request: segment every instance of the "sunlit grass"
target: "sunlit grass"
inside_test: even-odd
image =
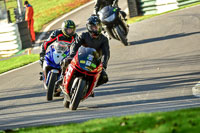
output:
[[[45,24],[46,24],[58,17],[80,6],[87,2],[92,1],[90,0],[29,0],[29,3],[33,6],[34,10],[34,28],[35,32],[39,32]],[[14,13],[14,8],[18,7],[17,6],[17,4],[16,0],[7,0],[6,5],[8,10],[9,8],[11,15],[11,19],[14,23],[15,22]],[[24,0],[23,1],[24,3]]]
[[[175,111],[168,112],[146,113],[139,114],[119,117],[114,117],[103,119],[97,119],[91,120],[81,123],[77,123],[54,126],[44,126],[18,129],[14,130],[17,133],[72,133],[199,133],[200,129],[200,117],[199,112],[200,114],[200,108],[193,108],[191,109],[187,109]]]
[[[6,72],[13,69],[23,66],[36,61],[39,60],[39,55],[37,54],[33,54],[29,55],[23,55],[15,57],[9,58],[10,59],[1,60],[0,63],[0,74],[4,72]]]

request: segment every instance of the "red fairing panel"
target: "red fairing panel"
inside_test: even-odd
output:
[[[69,65],[65,73],[64,80],[64,84],[65,90],[69,95],[69,88],[68,90],[69,84],[70,82],[73,74],[75,70],[73,66],[74,65],[69,64]]]
[[[94,76],[93,81],[87,94],[86,95],[85,97],[84,95],[84,99],[86,99],[90,94],[95,87],[97,83],[100,76],[100,73],[98,73]]]

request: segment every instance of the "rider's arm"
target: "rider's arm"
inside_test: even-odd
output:
[[[84,42],[84,36],[83,38],[84,35],[83,34],[78,37],[78,34],[75,42],[75,43],[71,45],[70,49],[70,53],[69,57],[72,58],[75,56],[78,49],[83,43],[84,45],[85,40]]]
[[[79,37],[77,33],[76,32],[73,36],[75,40],[75,42],[78,38]]]
[[[110,51],[109,42],[107,38],[105,38],[102,44],[102,48],[101,46],[102,49],[103,61],[102,60],[103,66],[106,70],[107,67],[107,64],[110,57]]]
[[[95,10],[96,15],[99,10],[101,5],[101,0],[97,0],[97,2],[96,2],[94,7],[95,9]]]
[[[114,4],[115,1],[115,5],[113,5],[119,7],[118,6],[118,0],[113,0],[112,5]]]
[[[45,49],[45,52],[49,45],[50,45],[55,41],[57,36],[61,33],[59,30],[54,30],[56,31],[53,31],[49,37],[45,42],[44,40],[43,47],[42,47],[44,51]]]

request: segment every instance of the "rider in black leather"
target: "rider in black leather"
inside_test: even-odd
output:
[[[97,2],[96,2],[94,7],[95,9],[95,14],[97,14],[99,10],[100,10],[104,7],[106,6],[113,5],[115,1],[115,6],[119,7],[118,6],[118,0],[97,0]],[[120,12],[124,18],[125,20],[126,16],[126,13],[124,11],[120,11]]]
[[[97,0],[95,4],[95,8],[94,6],[95,10],[96,15],[98,11],[104,7],[110,5],[112,5],[115,0]],[[116,5],[118,2],[118,0],[116,0]]]
[[[79,37],[77,40],[77,42],[70,47],[70,53],[69,58],[65,59],[63,66],[64,67],[66,67],[70,62],[75,55],[79,47],[82,45],[96,49],[96,50],[102,54],[102,57],[103,69],[98,82],[97,85],[98,86],[108,82],[108,76],[106,73],[107,64],[110,57],[110,51],[108,38],[101,34],[102,28],[101,22],[97,16],[92,15],[88,20],[86,25],[88,32],[83,32]],[[61,85],[63,79],[59,78],[61,79],[57,82],[56,81],[56,86]]]

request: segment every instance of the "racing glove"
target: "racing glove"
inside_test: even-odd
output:
[[[43,67],[44,57],[46,53],[45,49],[44,51],[43,49],[40,53],[40,59],[39,63],[41,66],[42,67]]]

